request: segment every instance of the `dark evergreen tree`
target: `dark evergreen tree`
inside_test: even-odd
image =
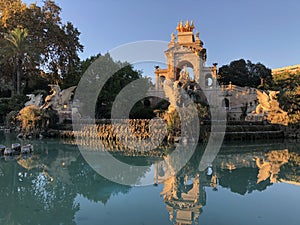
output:
[[[273,85],[271,69],[267,68],[267,67],[260,63],[253,64],[250,60],[245,61],[244,59],[232,61],[229,65],[225,65],[219,68],[219,72],[218,83],[228,85],[230,82],[235,85],[242,86],[247,86],[256,88],[267,89]]]

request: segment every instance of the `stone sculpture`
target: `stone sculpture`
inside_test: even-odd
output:
[[[40,107],[42,103],[42,99],[43,95],[41,94],[36,95],[36,96],[33,94],[27,94],[29,95],[25,95],[31,99],[25,103],[25,106],[28,106],[33,105],[37,107]]]
[[[257,96],[259,103],[255,111],[256,114],[266,114],[271,111],[276,111],[282,113],[284,113],[285,112],[281,109],[277,100],[277,94],[280,92],[274,91],[269,91],[269,96],[266,92],[262,92],[258,90],[257,91]]]
[[[277,101],[277,97],[278,91],[269,91],[269,95],[268,93],[257,90],[257,96],[259,104],[257,105],[256,110],[247,116],[248,118],[257,116],[261,116],[271,123],[276,124],[288,125],[289,120],[288,116],[286,112],[280,108],[279,102]]]
[[[59,86],[57,85],[49,85],[51,88],[51,92],[50,90],[51,95],[46,96],[44,105],[40,107],[42,108],[40,109],[46,109],[50,108],[54,110],[56,110],[58,109],[59,101],[59,95],[61,90]]]
[[[75,91],[76,86],[73,86],[62,91],[58,85],[49,85],[51,88],[51,95],[49,95],[45,98],[45,102],[43,106],[41,106],[41,109],[46,109],[51,108],[51,109],[59,111],[68,108],[69,104],[70,99],[71,101],[71,97],[73,94],[74,89]]]

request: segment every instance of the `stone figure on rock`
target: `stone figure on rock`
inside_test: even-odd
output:
[[[282,109],[280,107],[279,103],[277,99],[278,91],[268,91],[268,93],[261,91],[257,90],[257,96],[259,104],[257,106],[254,112],[250,113],[252,114],[247,117],[254,116],[261,116],[265,117],[266,120],[271,123],[276,124],[288,125],[289,119],[287,113]]]
[[[73,94],[74,89],[75,91],[76,86],[73,86],[69,88],[65,89],[61,91],[60,87],[57,85],[49,85],[51,88],[51,95],[49,95],[45,98],[45,102],[44,105],[41,106],[41,109],[48,109],[48,108],[59,111],[62,110],[64,110],[69,104],[70,99],[71,101],[71,97]]]

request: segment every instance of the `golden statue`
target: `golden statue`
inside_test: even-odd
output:
[[[193,21],[189,22],[188,19],[185,24],[186,25],[183,25],[183,21],[181,20],[178,24],[176,30],[179,32],[192,32],[194,28],[195,28],[194,23]]]
[[[187,20],[185,24],[185,30],[188,31],[190,27],[189,21]]]
[[[183,28],[183,24],[182,19],[178,24],[176,29],[177,31],[182,32]]]
[[[191,25],[190,28],[192,32],[194,28],[195,28],[193,20],[191,21]]]

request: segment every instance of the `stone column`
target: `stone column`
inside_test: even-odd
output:
[[[160,85],[160,79],[158,74],[156,72],[156,78],[155,85],[155,89],[158,90]]]

